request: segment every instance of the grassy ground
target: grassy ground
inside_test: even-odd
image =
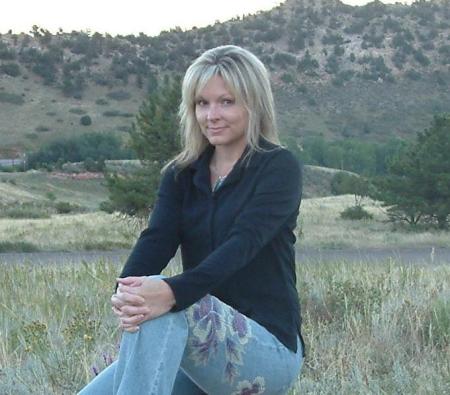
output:
[[[290,394],[450,394],[450,266],[401,266],[394,263],[369,265],[340,262],[329,262],[298,266],[298,275],[304,322],[303,330],[307,346],[307,356],[301,376]],[[0,296],[0,394],[72,394],[94,377],[94,370],[101,370],[115,358],[120,334],[110,309],[109,300],[119,267],[103,261],[92,265],[76,266],[58,264],[35,267],[16,265],[3,267],[0,273],[2,288]]]
[[[386,214],[379,202],[368,200],[364,202],[364,208],[375,217],[371,220],[354,221],[341,219],[339,215],[345,208],[354,205],[354,197],[349,195],[306,199],[302,202],[298,231],[300,246],[319,248],[351,248],[414,247],[423,246],[450,247],[450,238],[448,232],[422,229],[413,230],[409,227],[404,226],[393,229],[392,224],[388,223]]]
[[[306,199],[302,202],[301,213],[297,230],[299,246],[314,248],[352,248],[415,247],[421,246],[450,247],[450,240],[448,233],[430,230],[412,231],[404,227],[393,232],[391,224],[387,223],[385,213],[377,202],[368,201],[366,207],[374,216],[374,220],[362,221],[352,221],[340,219],[339,212],[353,204],[353,196],[339,196],[322,198]],[[119,220],[117,216],[98,212],[71,215],[56,215],[46,219],[0,219],[0,252],[31,250],[55,251],[60,250],[70,251],[98,249],[103,250],[131,247],[140,229],[132,227],[128,222]]]
[[[0,205],[10,205],[28,203],[48,203],[52,200],[69,202],[89,210],[98,210],[99,203],[107,199],[107,190],[102,179],[73,180],[67,175],[60,175],[39,171],[29,171],[12,173],[0,172]]]
[[[93,250],[107,250],[131,247],[137,236],[137,230],[115,216],[101,212],[70,215],[55,215],[47,219],[0,219],[0,252],[6,252],[9,244],[9,251],[21,251],[23,244],[35,251],[70,251]]]

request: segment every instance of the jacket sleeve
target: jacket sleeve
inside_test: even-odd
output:
[[[289,151],[282,149],[265,165],[264,170],[259,173],[259,178],[255,192],[234,222],[226,241],[209,255],[197,266],[178,275],[163,280],[168,283],[175,295],[176,303],[173,311],[178,311],[188,307],[213,290],[244,266],[250,262],[263,247],[274,238],[292,216],[297,217],[301,196],[301,173],[300,166],[296,158]]]
[[[156,201],[149,220],[149,225],[140,235],[119,277],[151,275],[159,274],[167,265],[170,260],[175,254],[180,243],[181,200],[181,195],[177,179],[175,179],[175,170],[172,166],[163,174],[159,188]]]

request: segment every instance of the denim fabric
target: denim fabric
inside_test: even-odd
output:
[[[297,378],[302,362],[302,348],[299,340],[297,353],[288,349],[273,335],[262,326],[238,312],[211,295],[207,295],[188,309],[174,313],[169,313],[140,325],[140,330],[135,333],[123,332],[118,360],[103,371],[78,394],[83,395],[142,395],[146,394],[163,395],[193,395],[208,394],[212,395],[285,394]]]

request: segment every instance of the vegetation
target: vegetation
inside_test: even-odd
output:
[[[387,215],[380,203],[369,199],[364,203],[364,209],[374,217],[369,221],[348,221],[341,218],[339,214],[352,205],[354,198],[351,194],[329,197],[304,199],[301,206],[301,212],[296,233],[299,239],[298,244],[301,248],[328,249],[350,248],[354,249],[391,248],[403,248],[420,247],[424,248],[439,247],[450,248],[450,239],[447,232],[420,227],[412,231],[408,228],[399,226],[394,230],[387,221]],[[54,215],[54,209],[50,208],[51,218],[28,219],[29,215],[17,215],[13,218],[4,216],[0,222],[0,240],[10,243],[26,242],[43,251],[79,251],[95,249],[104,250],[123,248],[130,248],[146,222],[123,221],[122,215],[101,212],[73,213],[66,215]],[[86,204],[97,205],[105,197],[91,194],[85,194],[85,204],[80,198],[72,200],[73,204],[90,208]],[[67,197],[57,195],[55,202],[64,201]]]
[[[449,155],[450,149],[450,115],[436,116],[430,128],[418,135],[416,142],[396,158],[389,167],[388,175],[377,180],[378,191],[373,195],[383,201],[388,210],[391,221],[405,221],[413,226],[422,221],[436,225],[441,229],[447,229],[450,212],[450,159]]]
[[[307,346],[306,357],[300,377],[290,394],[383,393],[411,394],[416,393],[447,393],[449,375],[448,354],[450,338],[450,306],[447,295],[450,285],[450,270],[448,266],[403,266],[394,262],[367,265],[342,262],[303,262],[297,266],[298,287],[301,300],[303,319],[303,332]],[[108,262],[79,265],[56,263],[42,266],[8,265],[2,267],[0,278],[3,288],[0,298],[0,330],[0,365],[2,372],[0,392],[7,394],[43,393],[50,394],[75,393],[116,358],[120,336],[116,320],[111,311],[110,298],[120,268]],[[166,270],[166,275],[173,275],[180,269],[176,264]]]
[[[33,104],[36,93],[33,88],[36,81],[48,85],[39,91],[40,100],[45,107],[43,112],[63,110],[57,125],[46,125],[60,136],[83,130],[80,119],[72,117],[64,109],[82,102],[84,108],[93,108],[95,103],[121,102],[120,113],[136,113],[139,104],[148,92],[155,88],[155,80],[167,73],[180,74],[198,53],[213,46],[229,43],[241,45],[257,53],[271,70],[272,80],[282,109],[280,119],[283,132],[299,139],[322,134],[327,141],[363,137],[368,141],[387,142],[389,136],[410,137],[425,127],[435,113],[448,111],[450,76],[448,72],[449,46],[448,2],[433,0],[430,5],[422,0],[410,6],[369,4],[358,8],[324,0],[316,5],[295,2],[291,5],[283,4],[273,10],[187,31],[176,28],[154,37],[143,35],[112,36],[107,34],[77,32],[50,34],[46,29],[34,26],[29,34],[5,33],[0,39],[0,73],[3,77],[0,92],[17,96],[6,99],[24,106],[13,121],[0,109],[2,143],[22,150],[48,143],[53,134],[33,136],[28,132],[43,122],[39,108]],[[102,131],[115,131],[124,126],[118,116],[102,120]],[[308,94],[300,93],[300,87],[308,87]],[[289,100],[291,109],[284,104]],[[105,107],[104,112],[115,110]]]
[[[156,197],[156,192],[159,183],[161,170],[170,158],[174,157],[179,150],[178,133],[178,121],[176,112],[179,105],[181,88],[179,79],[165,78],[161,86],[153,91],[141,107],[135,123],[130,133],[130,145],[144,166],[133,174],[112,174],[107,177],[107,183],[109,191],[109,201],[102,206],[107,211],[119,211],[127,215],[143,217],[147,217]]]
[[[37,151],[28,154],[28,168],[37,168],[43,166],[53,166],[67,162],[77,162],[84,161],[90,158],[96,158],[97,160],[116,159],[124,159],[133,158],[133,153],[128,149],[124,148],[123,143],[119,138],[114,135],[93,132],[74,137],[56,140],[41,148]]]

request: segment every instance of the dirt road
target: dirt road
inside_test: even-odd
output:
[[[433,250],[429,247],[361,249],[306,249],[299,247],[297,250],[297,262],[304,262],[326,261],[373,262],[379,262],[392,260],[406,264],[450,264],[450,248],[436,248]],[[95,262],[101,260],[105,260],[114,262],[118,264],[123,264],[129,254],[129,250],[117,250],[115,251],[93,251],[71,252],[47,252],[25,253],[0,253],[0,264],[38,264],[61,263],[71,263],[78,264],[83,261],[88,262]]]

